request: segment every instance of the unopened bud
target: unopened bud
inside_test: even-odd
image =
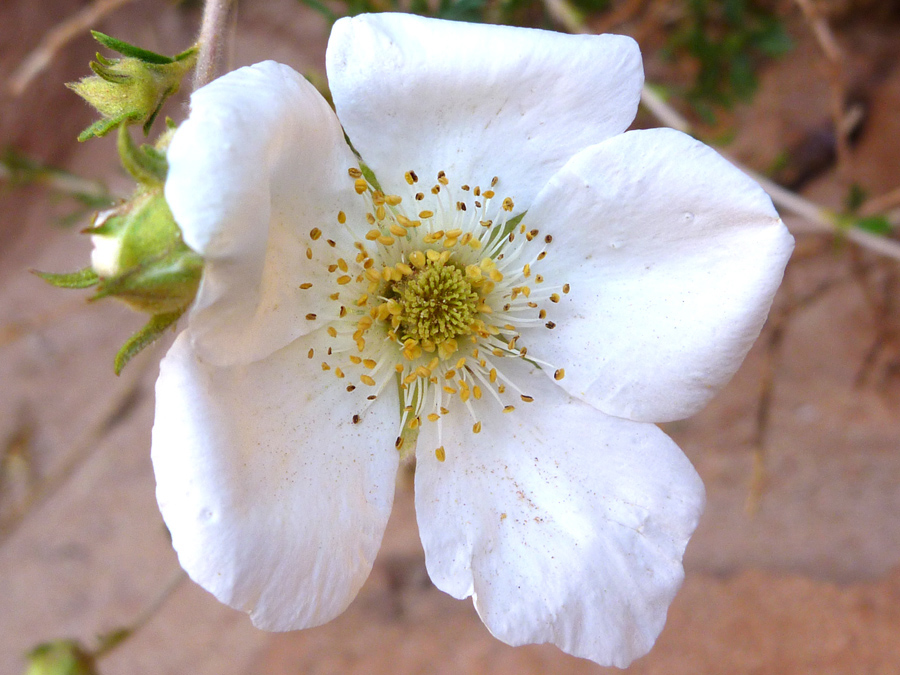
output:
[[[80,646],[78,642],[70,640],[60,640],[39,645],[27,655],[28,665],[25,675],[96,675],[96,671],[93,657]]]
[[[103,117],[79,134],[79,142],[95,136],[102,136],[120,124],[142,124],[146,134],[167,97],[177,92],[182,78],[196,63],[197,50],[192,48],[174,57],[168,57],[138,48],[97,32],[93,32],[94,37],[103,45],[123,54],[125,58],[109,59],[97,54],[97,60],[90,64],[95,75],[66,85],[99,111]]]

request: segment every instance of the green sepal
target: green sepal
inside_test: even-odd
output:
[[[182,315],[184,311],[183,309],[174,312],[154,315],[143,328],[126,341],[115,356],[114,367],[115,374],[119,375],[130,360],[141,351],[159,338],[169,328],[173,326]]]
[[[95,40],[104,46],[125,56],[138,59],[147,63],[160,64],[169,64],[174,62],[176,58],[169,57],[147,50],[117,39],[97,31],[92,30],[91,33]]]
[[[88,65],[94,73],[104,80],[116,84],[121,84],[132,79],[131,75],[124,73],[116,72],[113,68],[121,61],[117,59],[107,61],[106,64],[96,62],[92,62]],[[99,53],[95,56],[100,57]]]
[[[119,275],[106,279],[101,279],[96,292],[90,299],[94,301],[109,297],[115,297],[125,302],[137,310],[154,313],[167,313],[182,309],[190,304],[196,294],[203,267],[203,259],[182,243],[181,245],[154,260],[144,260],[141,265]]]
[[[117,147],[123,167],[128,171],[137,182],[147,185],[160,185],[165,181],[168,165],[165,155],[149,145],[136,146],[133,141],[126,125],[121,125],[118,132]]]
[[[91,267],[89,267],[70,273],[50,273],[32,270],[34,274],[53,286],[61,288],[78,289],[88,288],[98,284],[100,278]]]
[[[121,124],[131,121],[135,116],[128,113],[124,113],[116,117],[106,119],[106,118],[97,121],[82,131],[77,138],[78,142],[84,142],[89,139],[95,137],[102,137]]]

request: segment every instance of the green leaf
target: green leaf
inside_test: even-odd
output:
[[[61,288],[80,289],[92,287],[99,282],[99,278],[92,268],[87,267],[83,269],[75,272],[58,274],[54,273],[41,272],[36,270],[31,270],[35,275],[54,286]]]
[[[172,313],[154,315],[143,328],[132,336],[122,347],[117,354],[114,361],[114,372],[118,376],[130,360],[141,351],[162,336],[166,329],[174,325],[183,313],[183,309]]]
[[[860,229],[879,235],[888,235],[893,231],[893,227],[888,219],[884,216],[871,216],[858,219],[854,222],[854,226]]]
[[[168,64],[174,62],[175,59],[147,50],[138,47],[129,43],[117,39],[97,31],[91,31],[94,38],[102,45],[125,56],[136,58],[147,63],[160,64]]]

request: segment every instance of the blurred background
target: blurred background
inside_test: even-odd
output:
[[[653,106],[641,110],[635,126],[688,125],[704,141],[780,186],[777,202],[798,242],[764,334],[731,384],[700,416],[664,427],[693,461],[707,485],[708,507],[686,554],[687,577],[655,649],[625,671],[634,675],[900,673],[900,224],[900,6],[890,0],[415,0],[399,9],[456,19],[535,26],[564,31],[618,32],[634,36],[642,47]],[[438,592],[428,581],[416,529],[409,470],[399,476],[396,507],[372,576],[347,613],[325,627],[287,634],[265,634],[183,577],[157,509],[149,452],[154,380],[169,339],[137,356],[118,378],[111,361],[122,342],[147,319],[114,302],[86,303],[86,293],[53,289],[28,270],[71,271],[88,264],[89,240],[79,233],[95,210],[130,192],[133,184],[119,166],[113,136],[78,145],[74,137],[94,119],[93,111],[62,85],[84,76],[96,49],[89,28],[171,55],[191,45],[199,25],[200,3],[163,0],[2,0],[0,15],[0,674],[24,673],[27,652],[45,640],[74,639],[92,651],[114,634],[125,638],[98,660],[103,675],[161,674],[224,675],[326,673],[613,673],[544,645],[513,649],[491,638],[470,605]],[[324,87],[324,50],[331,21],[343,14],[397,9],[396,0],[257,0],[239,3],[230,58],[234,67],[272,58],[289,64]],[[182,120],[185,97],[181,93],[163,112]]]

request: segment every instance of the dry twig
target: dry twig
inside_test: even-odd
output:
[[[15,97],[20,96],[35,77],[48,67],[56,53],[73,39],[82,35],[104,16],[134,0],[97,0],[48,31],[38,46],[28,54],[11,76],[7,83],[8,91]]]
[[[826,70],[831,96],[831,112],[836,142],[837,167],[839,174],[844,175],[847,170],[849,158],[849,135],[853,127],[846,118],[845,111],[847,97],[844,73],[844,57],[827,21],[819,12],[814,0],[795,0],[826,59]]]

